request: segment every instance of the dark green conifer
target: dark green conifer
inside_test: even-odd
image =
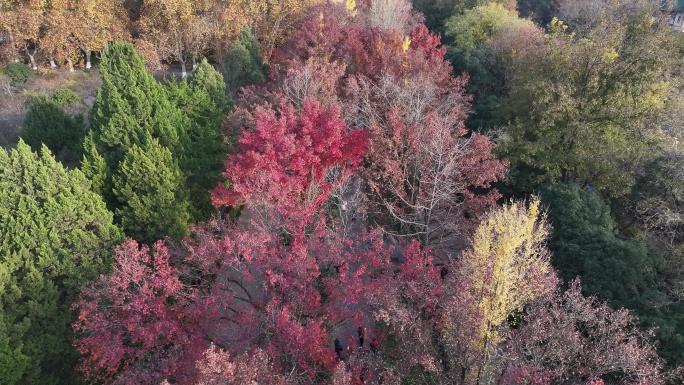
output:
[[[265,70],[264,63],[260,48],[254,36],[248,29],[243,30],[236,43],[227,51],[224,67],[224,74],[228,89],[231,94],[235,94],[241,87],[261,81],[265,80]]]
[[[180,109],[186,121],[185,125],[187,134],[184,138],[179,164],[186,177],[185,185],[190,193],[190,197],[192,217],[197,221],[208,219],[215,211],[210,199],[208,191],[214,188],[220,179],[220,174],[225,169],[223,164],[227,151],[221,132],[221,124],[232,108],[232,101],[226,94],[226,86],[221,74],[212,67],[207,61],[203,60],[193,72],[192,76],[184,78],[180,83],[173,80],[165,82],[172,103]]]
[[[213,66],[209,64],[205,57],[192,73],[192,75],[189,79],[189,84],[192,89],[196,91],[206,91],[214,104],[224,112],[232,106],[232,102],[227,95],[226,83],[221,73],[215,70]],[[262,60],[260,55],[258,60]]]
[[[91,113],[91,130],[84,143],[84,158],[82,169],[92,181],[94,189],[102,194],[127,234],[141,241],[153,242],[167,235],[177,238],[185,234],[188,222],[187,203],[181,201],[188,198],[184,191],[184,177],[175,158],[183,158],[186,152],[188,120],[170,99],[167,89],[157,82],[148,72],[141,57],[129,43],[113,44],[104,55],[101,67],[103,83]]]
[[[99,196],[91,190],[91,184],[80,170],[66,170],[43,145],[40,156],[21,140],[17,148],[10,151],[0,150],[0,384],[75,384],[78,380],[72,372],[77,356],[71,344],[69,326],[73,320],[70,306],[80,289],[106,271],[111,252],[116,244],[122,240],[122,233],[113,223],[113,216]]]
[[[169,149],[161,145],[157,139],[150,138],[140,145],[135,144],[128,150],[121,163],[117,174],[113,176],[114,192],[121,204],[116,210],[116,214],[128,235],[139,241],[151,243],[166,235],[179,239],[187,232],[189,216],[187,203],[183,185],[184,178]]]
[[[24,120],[20,136],[34,151],[39,151],[43,143],[63,161],[77,161],[82,151],[82,145],[85,134],[85,124],[82,115],[71,116],[64,111],[57,101],[45,96],[40,96],[33,99]]]
[[[85,141],[85,154],[82,168],[90,178],[101,182],[100,191],[112,208],[118,206],[111,193],[112,183],[112,175],[117,174],[118,166],[124,155],[133,145],[142,143],[148,135],[159,140],[160,144],[173,150],[177,149],[184,134],[181,114],[169,101],[164,88],[148,72],[141,57],[129,43],[112,44],[103,55],[100,70],[103,82],[90,115],[91,130]],[[92,174],[103,172],[102,167],[95,165],[101,156],[106,164],[105,175]]]
[[[598,195],[591,191],[582,190],[579,186],[571,184],[558,184],[542,189],[542,200],[549,208],[549,219],[553,227],[553,232],[549,242],[549,247],[553,253],[552,261],[566,283],[581,276],[583,293],[590,295],[596,295],[610,303],[613,308],[625,307],[635,312],[642,324],[648,328],[658,326],[657,334],[660,344],[660,354],[674,366],[681,365],[684,360],[684,307],[667,299],[667,294],[658,286],[663,282],[664,266],[662,257],[650,252],[641,240],[625,240],[617,238],[614,233],[615,223],[611,217],[609,208]]]

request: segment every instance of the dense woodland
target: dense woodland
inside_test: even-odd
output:
[[[102,82],[91,105],[70,88],[30,94],[17,143],[0,150],[0,385],[29,384],[320,384],[343,385],[372,384],[675,384],[684,381],[684,37],[668,25],[672,3],[650,0],[395,0],[0,0],[0,91],[10,97],[51,71],[94,71]],[[87,106],[87,113],[75,114],[74,105]]]

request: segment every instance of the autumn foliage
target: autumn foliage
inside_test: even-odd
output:
[[[195,332],[197,325],[197,313],[189,308],[194,290],[181,282],[178,270],[170,264],[171,254],[163,242],[159,242],[151,249],[130,239],[117,248],[115,255],[116,261],[113,272],[104,277],[95,285],[83,291],[78,307],[80,311],[79,319],[74,325],[74,331],[83,333],[76,347],[86,358],[82,364],[82,371],[92,380],[105,380],[123,372],[123,383],[128,382],[135,378],[141,383],[159,383],[168,375],[176,373],[185,353],[183,347],[197,346],[202,335]],[[145,371],[140,367],[150,366]]]
[[[494,142],[486,135],[469,131],[465,126],[471,99],[464,91],[468,76],[454,77],[439,38],[404,11],[398,23],[390,23],[384,6],[407,2],[344,2],[293,9],[301,18],[286,21],[293,32],[272,52],[269,81],[243,88],[223,130],[235,145],[225,164],[224,180],[211,192],[214,206],[242,208],[239,218],[217,218],[192,227],[190,236],[180,241],[162,240],[149,247],[129,239],[116,249],[114,270],[84,291],[77,305],[76,346],[84,357],[80,370],[92,381],[129,384],[385,384],[599,383],[603,377],[624,379],[625,383],[661,383],[661,363],[648,336],[633,329],[629,313],[583,297],[576,282],[563,294],[546,245],[551,228],[538,198],[496,205],[500,195],[492,185],[504,177],[507,163],[493,157]],[[278,8],[269,3],[248,12]]]
[[[322,107],[312,100],[306,99],[300,112],[295,112],[294,108],[283,100],[277,111],[264,107],[257,107],[254,128],[244,128],[238,147],[238,152],[227,161],[224,176],[229,179],[230,189],[221,184],[213,191],[213,203],[218,206],[225,205],[236,206],[249,201],[261,200],[299,203],[320,206],[330,193],[336,182],[325,178],[332,167],[351,169],[359,164],[365,151],[366,133],[358,130],[350,132],[339,116],[340,112],[338,107]]]

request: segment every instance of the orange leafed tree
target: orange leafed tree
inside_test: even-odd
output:
[[[201,50],[206,41],[207,32],[203,26],[204,22],[203,17],[205,6],[204,2],[197,2],[189,0],[150,0],[144,2],[141,13],[140,26],[143,33],[143,39],[154,46],[159,59],[170,59],[177,60],[181,66],[184,77],[186,73],[186,64],[188,59]]]
[[[108,42],[115,41],[128,40],[126,12],[121,2],[102,0],[53,0],[50,7],[46,13],[45,22],[46,30],[43,40],[43,47],[49,52],[51,66],[55,66],[54,60],[67,63],[72,71],[74,61],[79,59],[81,52],[85,55],[85,67],[90,68],[91,51],[102,51],[106,46]]]
[[[33,68],[37,70],[37,65],[34,57],[39,48],[40,38],[40,30],[47,5],[47,0],[0,0],[0,33],[6,34],[14,47],[19,50],[23,50],[29,58]]]
[[[185,0],[148,0],[143,3],[139,25],[142,35],[142,40],[136,45],[149,54],[154,52],[156,58],[146,57],[146,61],[157,63],[161,60],[174,60],[179,62],[184,77],[188,62],[192,62],[194,69],[197,59],[201,57],[206,50],[213,49],[219,61],[243,29],[250,24],[246,10],[239,1],[230,1],[208,0],[199,1]]]

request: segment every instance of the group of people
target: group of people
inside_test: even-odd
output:
[[[362,384],[368,383],[372,377],[372,372],[368,367],[364,366],[361,371],[359,378]],[[366,332],[364,326],[359,326],[357,329],[359,348],[363,348],[366,337]],[[339,359],[342,359],[342,353],[344,349],[338,337],[334,341],[334,349]],[[376,351],[377,349],[376,345],[375,340],[370,343],[371,350]]]
[[[365,329],[362,325],[357,328],[358,337],[359,341],[359,347],[363,347],[365,339]],[[341,344],[339,338],[336,338],[334,342],[334,349],[338,357],[341,358],[341,353],[342,353],[344,349]]]

